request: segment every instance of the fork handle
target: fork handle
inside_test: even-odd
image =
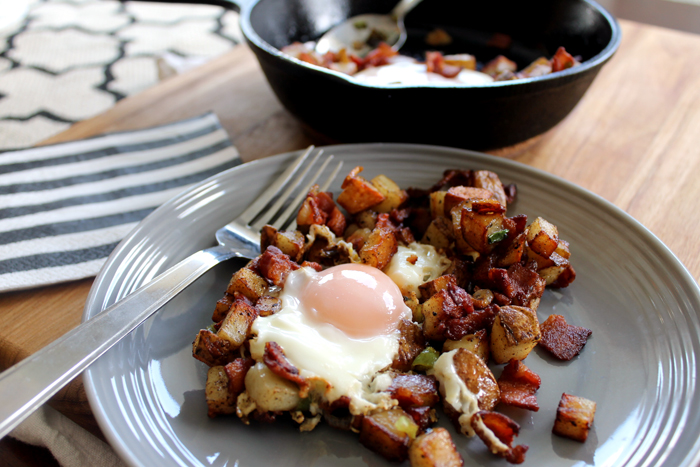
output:
[[[185,259],[126,297],[80,325],[45,347],[0,374],[0,439],[5,436],[60,389],[84,370],[100,356],[212,267],[238,254],[228,248],[217,246],[196,253]]]

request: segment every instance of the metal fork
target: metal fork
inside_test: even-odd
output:
[[[253,258],[260,253],[260,229],[268,223],[279,229],[296,226],[294,215],[310,188],[321,176],[334,156],[327,157],[309,180],[307,176],[313,166],[317,166],[323,150],[314,153],[312,146],[290,165],[276,181],[236,219],[215,232],[218,245],[195,253],[161,274],[129,295],[34,354],[0,374],[0,439],[7,434],[60,389],[85,369],[105,352],[202,275],[214,266],[233,257]],[[341,169],[343,162],[338,162],[320,189],[325,191]]]

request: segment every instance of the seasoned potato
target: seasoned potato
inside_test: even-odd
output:
[[[549,258],[552,253],[556,250],[559,244],[558,233],[557,227],[539,216],[527,227],[527,236],[528,246],[537,254],[545,258]]]
[[[360,251],[359,255],[363,263],[377,268],[382,270],[391,260],[391,259],[398,249],[398,242],[393,232],[388,229],[380,228],[375,228],[372,232]]]
[[[294,261],[299,262],[302,258],[305,241],[304,235],[298,231],[278,231],[272,226],[267,225],[263,227],[261,234],[261,251],[265,251],[270,245],[277,247],[285,254],[289,256]]]
[[[354,218],[359,227],[362,228],[372,230],[375,228],[377,220],[377,212],[371,209],[367,209],[355,214]]]
[[[537,344],[541,338],[539,324],[535,312],[529,308],[518,306],[503,306],[496,316],[491,333],[491,355],[496,363],[506,363],[511,359],[523,360]]]
[[[426,339],[437,341],[444,341],[446,338],[446,332],[444,327],[440,326],[441,322],[446,319],[446,315],[444,311],[444,304],[447,297],[444,293],[436,293],[422,304],[423,324],[423,332]]]
[[[488,190],[480,188],[461,186],[454,187],[451,187],[446,193],[444,199],[444,212],[450,212],[452,208],[469,199],[487,199],[494,198],[494,195]]]
[[[472,70],[476,70],[476,58],[472,55],[464,53],[465,54],[461,54],[445,55],[444,58],[445,64],[456,66],[463,68]]]
[[[463,459],[457,451],[455,446],[449,433],[446,429],[439,427],[427,433],[421,435],[416,438],[409,448],[409,458],[411,467],[460,467],[464,465]]]
[[[498,175],[493,172],[485,170],[478,170],[473,172],[472,176],[474,185],[476,187],[490,191],[497,200],[505,207],[507,207],[507,199],[503,185]]]
[[[236,301],[217,332],[217,336],[230,342],[233,348],[238,348],[250,336],[250,332],[253,322],[257,316],[257,310],[243,301]]]
[[[444,217],[436,217],[429,225],[425,232],[421,241],[423,243],[432,245],[437,249],[448,249],[454,238],[451,221]]]
[[[491,371],[484,361],[474,353],[464,348],[459,348],[453,356],[453,364],[457,374],[471,392],[477,396],[478,404],[480,410],[491,410],[498,404],[500,397],[500,391],[496,379]]]
[[[483,254],[487,254],[491,252],[497,244],[493,237],[505,230],[504,223],[504,217],[502,213],[481,213],[472,210],[468,202],[462,204],[460,227],[460,233],[464,240],[476,251]]]
[[[254,302],[259,298],[267,293],[268,289],[268,284],[266,280],[258,274],[247,267],[245,267],[234,273],[230,281],[227,289],[227,293],[232,294],[238,292]]]
[[[395,209],[396,209],[408,199],[408,195],[406,191],[401,189],[394,181],[384,175],[378,175],[371,180],[372,185],[386,198],[383,201],[376,205],[372,206],[372,210],[382,213],[388,213]]]
[[[430,202],[430,209],[431,215],[433,219],[446,216],[449,212],[444,210],[444,203],[445,197],[447,193],[446,191],[436,191],[429,194]]]
[[[462,254],[466,256],[471,256],[475,261],[479,256],[479,254],[474,247],[471,246],[464,237],[462,233],[462,212],[461,205],[459,205],[449,211],[452,222],[452,226],[456,249]]]
[[[228,390],[229,380],[223,366],[214,366],[209,369],[207,375],[207,379],[205,387],[205,395],[208,408],[208,416],[213,418],[217,415],[224,414],[230,414],[235,412],[236,400]]]
[[[447,339],[443,345],[443,352],[447,352],[459,348],[463,348],[474,353],[486,363],[488,363],[490,351],[489,350],[489,340],[485,329],[482,329],[473,334],[466,335],[461,339],[457,341]]]
[[[337,203],[341,205],[348,213],[355,214],[368,208],[384,201],[385,197],[376,187],[362,177],[358,175],[363,169],[360,165],[353,169],[343,182],[341,186],[343,190],[337,199]]]
[[[398,342],[399,345],[398,352],[391,365],[392,368],[401,371],[410,371],[412,367],[412,363],[416,356],[422,352],[425,348],[425,342],[420,325],[409,320],[403,319],[399,324],[399,330],[400,334]]]
[[[231,344],[228,340],[219,337],[209,330],[201,329],[193,343],[193,357],[201,361],[210,366],[214,366],[223,365],[232,361],[237,357],[236,347]]]
[[[301,400],[299,396],[299,388],[296,384],[273,373],[267,366],[262,363],[257,363],[248,370],[245,379],[245,385],[247,394],[255,403],[259,411],[281,411],[294,410],[298,405]]]
[[[554,434],[582,442],[586,441],[593,422],[596,409],[596,403],[585,398],[571,395],[564,393],[558,405],[555,423],[553,429]]]
[[[497,262],[497,267],[506,269],[510,266],[521,261],[525,252],[526,244],[526,234],[524,231],[514,239],[508,247],[505,253],[500,256]]]
[[[212,321],[217,323],[224,319],[228,313],[230,308],[234,301],[235,297],[233,294],[226,292],[222,298],[217,301],[215,309],[212,315]]]
[[[359,440],[364,446],[390,460],[400,462],[408,458],[408,447],[417,434],[418,426],[406,412],[400,408],[394,408],[390,410],[378,412],[363,417],[360,430]]]
[[[443,275],[423,284],[419,286],[420,297],[424,300],[428,299],[437,293],[441,290],[446,289],[451,283],[453,286],[457,286],[455,276],[447,274],[449,275]]]

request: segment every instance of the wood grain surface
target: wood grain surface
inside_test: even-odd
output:
[[[536,139],[504,153],[518,161],[562,177],[599,195],[628,212],[661,239],[687,267],[696,281],[700,278],[700,219],[696,200],[700,194],[700,36],[621,20],[623,38],[619,51],[603,69],[581,102],[561,124]],[[251,51],[240,45],[227,54],[201,67],[166,81],[138,95],[124,99],[104,114],[75,125],[65,132],[45,142],[50,143],[82,138],[106,132],[143,128],[198,115],[208,111],[215,112],[245,161],[305,147],[310,144],[323,145],[331,142],[312,134],[282,108],[267,84]],[[92,281],[84,280],[33,290],[2,294],[0,302],[0,368],[6,368],[36,351],[79,324],[84,304]],[[50,404],[99,436],[79,378],[54,398]]]

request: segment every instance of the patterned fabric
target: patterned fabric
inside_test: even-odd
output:
[[[225,52],[241,41],[237,13],[209,5],[170,4],[108,0],[0,0],[0,150],[27,147],[64,130],[73,123],[91,117],[107,110],[119,100],[150,87],[174,68],[201,63]]]
[[[214,114],[208,114],[197,118],[150,129],[105,135],[85,140],[0,154],[0,292],[51,284],[94,276],[117,244],[136,224],[157,207],[191,185],[241,163],[236,150]]]

